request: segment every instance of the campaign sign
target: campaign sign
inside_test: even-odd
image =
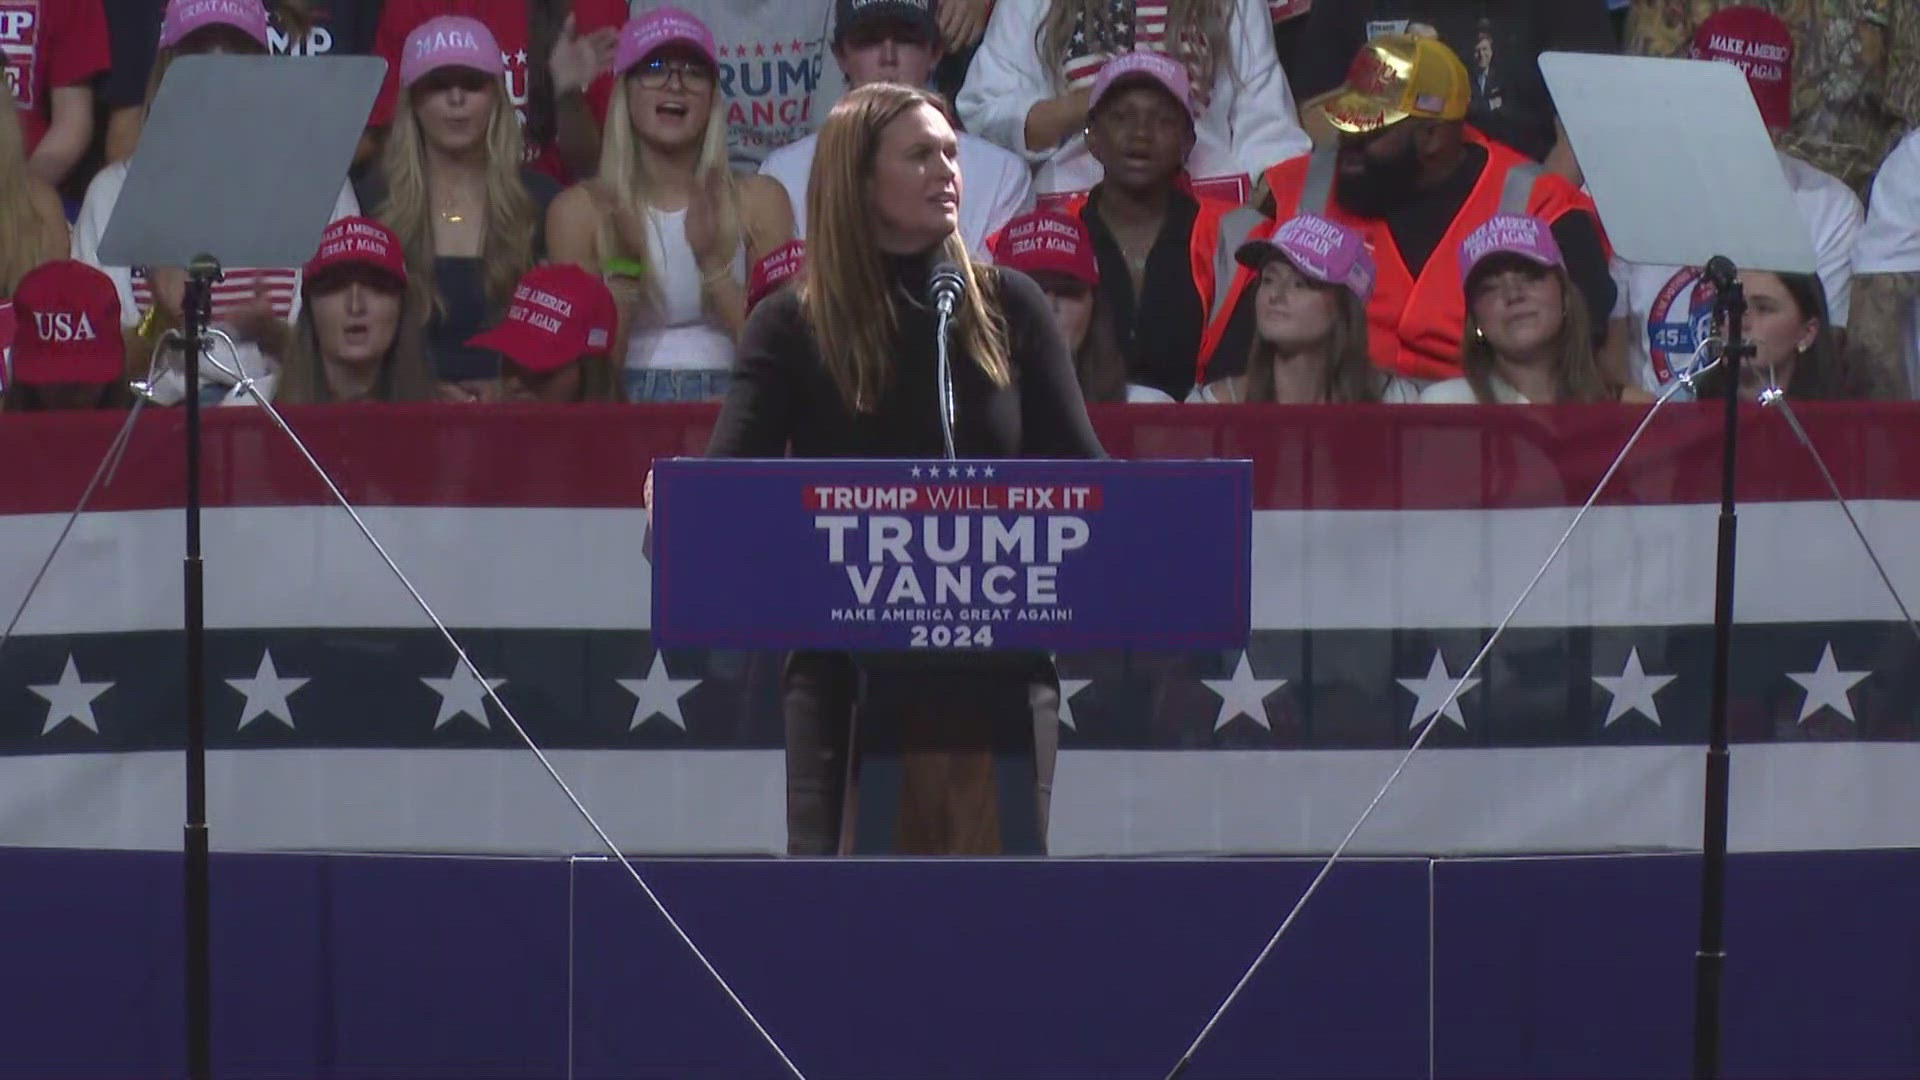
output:
[[[1250,628],[1251,463],[1241,461],[915,461],[674,459],[655,465],[652,631],[663,646],[750,649],[936,650],[1157,648],[1243,648]]]

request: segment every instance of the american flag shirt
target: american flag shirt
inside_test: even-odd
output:
[[[1111,0],[1109,33],[1103,35],[1101,27],[1088,27],[1084,16],[1078,18],[1068,46],[1064,69],[1067,88],[1073,90],[1092,85],[1108,58],[1138,49],[1164,51],[1168,16],[1167,0]]]
[[[1198,59],[1195,66],[1212,72],[1208,102],[1196,121],[1195,144],[1186,164],[1196,191],[1238,203],[1251,191],[1251,179],[1275,163],[1311,151],[1311,141],[1300,127],[1291,91],[1275,54],[1272,23],[1265,0],[1233,0],[1222,42],[1167,40],[1171,0],[1108,0],[1107,18],[1071,28],[1064,62],[1042,57],[1038,41],[1048,6],[1038,0],[997,4],[955,104],[971,133],[1019,153],[1035,167],[1033,190],[1042,202],[1087,191],[1099,181],[1102,171],[1087,149],[1083,131],[1070,132],[1054,147],[1027,147],[1024,121],[1037,104],[1092,85],[1108,58],[1145,48]]]

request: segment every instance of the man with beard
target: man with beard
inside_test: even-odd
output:
[[[1375,254],[1380,276],[1369,305],[1370,349],[1376,367],[1418,381],[1457,377],[1466,312],[1458,256],[1462,240],[1497,213],[1522,214],[1548,221],[1565,257],[1568,272],[1593,312],[1611,312],[1616,293],[1594,204],[1576,188],[1523,154],[1464,123],[1472,96],[1470,76],[1457,55],[1437,39],[1388,34],[1360,48],[1343,87],[1322,106],[1340,137],[1338,144],[1269,168],[1255,197],[1256,208],[1280,221],[1301,213],[1317,213],[1361,231]],[[1243,270],[1215,304],[1202,348],[1202,376],[1209,380],[1233,374],[1244,364],[1250,340],[1250,274]]]

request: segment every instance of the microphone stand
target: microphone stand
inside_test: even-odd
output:
[[[182,303],[186,433],[185,556],[183,565],[186,677],[186,820],[184,828],[186,969],[185,973],[188,1073],[190,1080],[211,1080],[210,868],[206,799],[205,634],[203,565],[201,549],[201,439],[199,389],[200,358],[207,334],[213,285],[224,277],[216,259],[203,254],[192,259]]]
[[[952,302],[943,297],[940,308],[937,333],[937,375],[939,383],[940,413],[945,456],[949,461],[957,458],[954,435],[955,407],[949,352],[949,331],[952,314]]]
[[[935,269],[930,285],[938,315],[936,334],[937,384],[945,459],[953,460],[957,458],[954,433],[956,410],[949,347],[949,334],[952,318],[965,285],[958,272],[948,264]]]
[[[1755,350],[1744,342],[1742,321],[1748,307],[1735,265],[1719,255],[1708,262],[1704,272],[1716,289],[1716,307],[1725,324],[1724,377],[1724,425],[1721,504],[1718,522],[1712,684],[1706,764],[1702,872],[1696,971],[1694,1031],[1694,1075],[1697,1080],[1715,1080],[1719,1077],[1726,874],[1730,779],[1728,706],[1735,575],[1737,442],[1740,375],[1743,359]]]

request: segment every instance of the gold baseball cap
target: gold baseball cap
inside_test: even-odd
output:
[[[1358,51],[1340,91],[1323,106],[1329,121],[1337,130],[1352,134],[1369,134],[1413,116],[1454,121],[1465,118],[1472,95],[1468,72],[1458,56],[1444,43],[1432,37],[1397,34],[1374,38]]]

